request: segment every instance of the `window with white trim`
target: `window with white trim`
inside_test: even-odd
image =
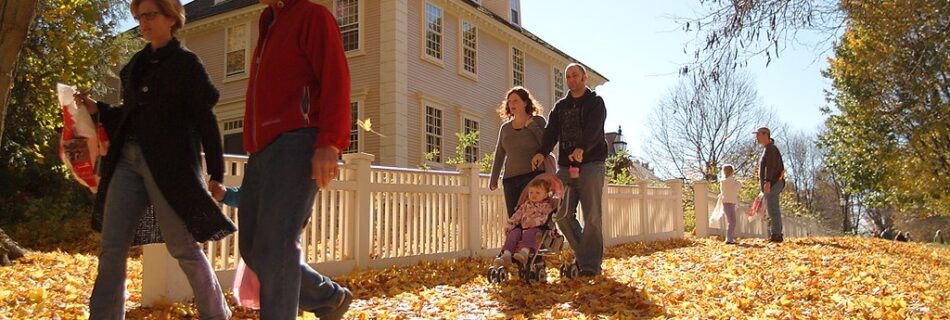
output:
[[[351,118],[350,143],[348,147],[342,153],[355,153],[359,151],[360,133],[360,128],[357,122],[360,120],[359,107],[359,101],[353,100],[351,103]]]
[[[337,23],[340,30],[344,49],[346,51],[350,51],[359,50],[360,25],[359,24],[359,0],[336,0],[335,4]]]
[[[227,154],[246,155],[243,144],[243,119],[235,119],[233,120],[225,121],[222,126],[223,144],[223,153]]]
[[[524,52],[517,48],[512,47],[512,86],[523,86],[524,82],[524,69],[525,63],[524,56]]]
[[[464,153],[465,162],[473,163],[478,161],[479,151],[479,143],[478,138],[473,146],[469,146],[465,148]],[[464,118],[463,129],[463,134],[468,134],[479,131],[479,125],[478,121],[467,118]]]
[[[427,2],[425,5],[425,46],[426,44],[425,53],[426,55],[435,59],[442,60],[443,21],[443,12],[442,8]]]
[[[564,71],[558,67],[554,67],[553,70],[554,71],[553,75],[554,79],[553,78],[554,86],[554,101],[556,101],[564,96],[564,86],[565,78]]]
[[[443,150],[442,145],[443,117],[442,110],[428,105],[425,106],[425,152],[429,153],[439,149],[439,153],[433,157],[432,161],[437,162],[442,162],[442,156]]]
[[[246,24],[233,26],[226,29],[226,46],[227,50],[226,55],[226,76],[237,76],[245,73],[246,67],[246,53],[248,45],[247,28]]]
[[[519,5],[520,5],[518,0],[510,0],[511,21],[513,24],[520,25],[520,10]]]
[[[474,25],[466,21],[462,21],[462,25],[461,29],[462,35],[461,39],[462,45],[463,70],[468,73],[475,74],[477,73],[477,27]]]

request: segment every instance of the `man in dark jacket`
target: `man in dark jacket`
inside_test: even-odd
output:
[[[765,196],[770,227],[769,232],[771,242],[783,242],[783,231],[782,218],[780,210],[780,194],[784,188],[785,184],[784,177],[784,165],[780,151],[775,145],[774,141],[771,137],[770,129],[766,127],[760,127],[755,131],[757,143],[763,146],[764,150],[759,162],[759,169],[760,189]]]
[[[587,76],[585,68],[579,64],[572,63],[564,70],[570,93],[558,101],[549,116],[549,122],[545,129],[540,151],[532,158],[532,164],[536,169],[543,161],[544,155],[549,153],[559,144],[558,177],[572,187],[568,200],[562,202],[566,207],[568,214],[566,218],[558,222],[559,226],[575,253],[575,262],[582,276],[594,276],[600,273],[604,248],[602,230],[602,198],[605,174],[605,162],[607,155],[607,146],[604,131],[606,111],[603,99],[586,86]],[[582,206],[585,223],[583,229],[576,217],[578,200]]]

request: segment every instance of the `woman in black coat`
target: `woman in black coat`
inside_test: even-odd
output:
[[[236,230],[235,226],[222,212],[210,195],[201,177],[200,151],[204,149],[210,188],[220,188],[224,168],[221,141],[213,108],[219,97],[198,56],[182,47],[172,34],[184,24],[184,9],[178,0],[133,0],[131,6],[133,15],[139,22],[139,30],[149,44],[133,56],[121,71],[123,107],[112,107],[83,95],[76,95],[92,114],[97,114],[111,141],[108,153],[101,163],[101,180],[93,217],[93,228],[102,232],[98,273],[90,301],[90,318],[123,319],[124,315],[126,264],[129,248],[134,245],[164,242],[172,256],[176,258],[192,286],[201,317],[205,319],[228,319],[231,315],[216,277],[198,242],[220,239]]]

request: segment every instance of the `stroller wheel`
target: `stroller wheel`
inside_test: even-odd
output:
[[[496,268],[494,267],[490,267],[488,270],[487,279],[489,283],[496,283],[497,281],[498,273]]]
[[[578,277],[579,270],[576,264],[568,264],[566,263],[561,265],[559,269],[562,278],[574,279]]]
[[[525,274],[523,278],[528,284],[533,284],[537,282],[537,273],[531,270],[530,270],[525,273]]]
[[[507,281],[509,277],[507,270],[504,268],[498,268],[497,273],[497,280],[499,283],[502,282]]]
[[[569,267],[568,274],[568,278],[572,279],[576,279],[577,278],[579,273],[579,269],[576,264],[571,264]]]
[[[541,265],[536,273],[537,275],[537,282],[541,283],[545,283],[547,280],[547,274],[545,269],[543,265]]]

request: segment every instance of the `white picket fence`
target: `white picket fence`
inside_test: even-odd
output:
[[[502,190],[489,191],[489,176],[479,174],[476,164],[460,164],[457,171],[421,170],[371,166],[374,156],[367,154],[348,154],[344,157],[340,176],[325,189],[320,191],[313,207],[311,219],[301,236],[304,259],[319,272],[328,275],[345,274],[357,269],[413,265],[423,260],[436,260],[472,256],[490,257],[498,253],[504,241],[503,227],[507,218]],[[605,244],[613,245],[635,241],[654,241],[683,237],[683,185],[681,180],[672,180],[654,187],[645,182],[635,186],[605,186],[602,218]],[[184,301],[192,296],[192,291],[176,260],[169,255],[164,245],[145,245],[142,304],[148,306],[160,301]],[[206,253],[223,287],[227,290],[231,287],[237,262],[240,257],[235,234],[222,240],[206,243]],[[247,157],[227,156],[225,185],[240,186]],[[224,207],[226,214],[240,226],[236,208]]]
[[[694,194],[694,203],[696,222],[696,236],[701,237],[716,235],[725,237],[727,228],[725,217],[714,223],[710,224],[708,218],[714,209],[718,199],[718,194],[710,192],[708,184],[704,181],[693,182]],[[750,222],[747,215],[751,204],[741,203],[737,205],[737,217],[736,236],[742,238],[768,238],[769,234],[768,222],[765,217],[759,218]],[[783,215],[782,219],[783,227],[783,237],[787,238],[831,235],[831,232],[820,226],[819,222],[789,215]]]

